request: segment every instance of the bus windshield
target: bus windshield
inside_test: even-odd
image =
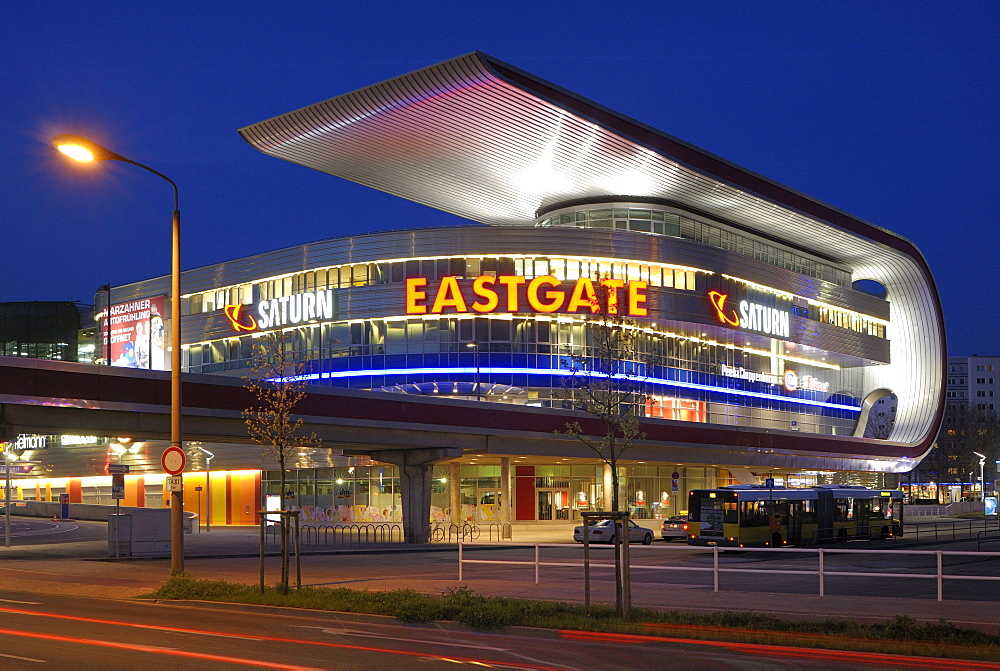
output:
[[[723,523],[737,523],[737,507],[734,493],[713,491],[693,491],[690,503],[691,522],[697,523],[696,532],[703,536],[723,536]]]

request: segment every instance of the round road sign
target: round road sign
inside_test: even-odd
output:
[[[176,476],[183,472],[186,465],[186,456],[181,448],[174,446],[170,446],[163,451],[161,458],[161,464],[165,472],[173,476]]]

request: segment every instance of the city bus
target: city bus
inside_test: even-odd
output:
[[[806,488],[767,487],[762,485],[731,485],[717,489],[696,489],[689,492],[689,533],[687,543],[695,545],[714,545],[731,547],[760,546],[776,547],[823,542],[839,542],[854,539],[886,538],[903,535],[903,493],[898,490],[880,490],[857,486],[822,485]]]

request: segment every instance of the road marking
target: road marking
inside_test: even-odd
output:
[[[425,638],[415,638],[384,636],[376,633],[345,629],[333,628],[327,628],[304,625],[295,625],[299,628],[317,629],[326,634],[345,636],[370,637],[378,638],[380,640],[391,640],[400,642],[419,643],[424,644],[431,643],[435,646],[446,646],[472,648],[502,652],[509,652],[509,648],[494,647],[473,643],[459,643],[435,641],[430,641]]]
[[[60,642],[80,644],[142,652],[147,652],[168,655],[262,667],[287,671],[321,671],[313,667],[293,666],[264,661],[193,652],[161,647],[122,643],[24,631],[0,629],[0,634]]]
[[[869,665],[897,665],[901,668],[959,671],[969,670],[1000,669],[1000,664],[980,661],[921,657],[901,654],[860,652],[775,645],[704,640],[644,635],[568,630],[559,630],[560,636],[564,640],[592,641],[605,643],[632,644],[680,643],[731,650],[735,652],[775,657],[797,658],[818,661],[838,661]]]
[[[23,661],[33,662],[40,663],[46,663],[46,660],[43,660],[14,655],[0,653],[0,657],[15,659]]]
[[[0,602],[9,603],[23,604],[32,605],[42,605],[43,602],[38,602],[24,601],[4,599],[0,599]]]
[[[204,630],[163,626],[76,616],[0,607],[0,612],[65,620],[143,629],[151,629],[156,631],[272,642],[290,643],[347,650],[370,651],[416,658],[427,657],[445,658],[428,653],[420,653],[403,650],[320,641],[314,641],[270,636],[234,634]],[[449,658],[448,661],[460,660],[510,668],[555,669],[547,665],[530,665],[469,658]],[[0,629],[0,634],[8,634],[62,640],[58,637],[44,634],[31,634],[21,631]],[[92,645],[105,645],[111,647],[126,647],[125,644],[114,644],[93,640]],[[271,668],[281,668],[299,671],[305,667],[287,667],[271,664]],[[87,643],[85,639],[71,639],[76,642]],[[264,667],[268,664],[247,661]],[[195,657],[196,653],[184,653]],[[133,646],[136,650],[141,646]],[[206,660],[211,656],[204,656]]]

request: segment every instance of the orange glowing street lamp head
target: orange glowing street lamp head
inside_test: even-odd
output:
[[[66,134],[61,134],[52,139],[54,147],[65,155],[77,161],[84,162],[107,160],[124,160],[120,155],[100,145],[79,136]]]

